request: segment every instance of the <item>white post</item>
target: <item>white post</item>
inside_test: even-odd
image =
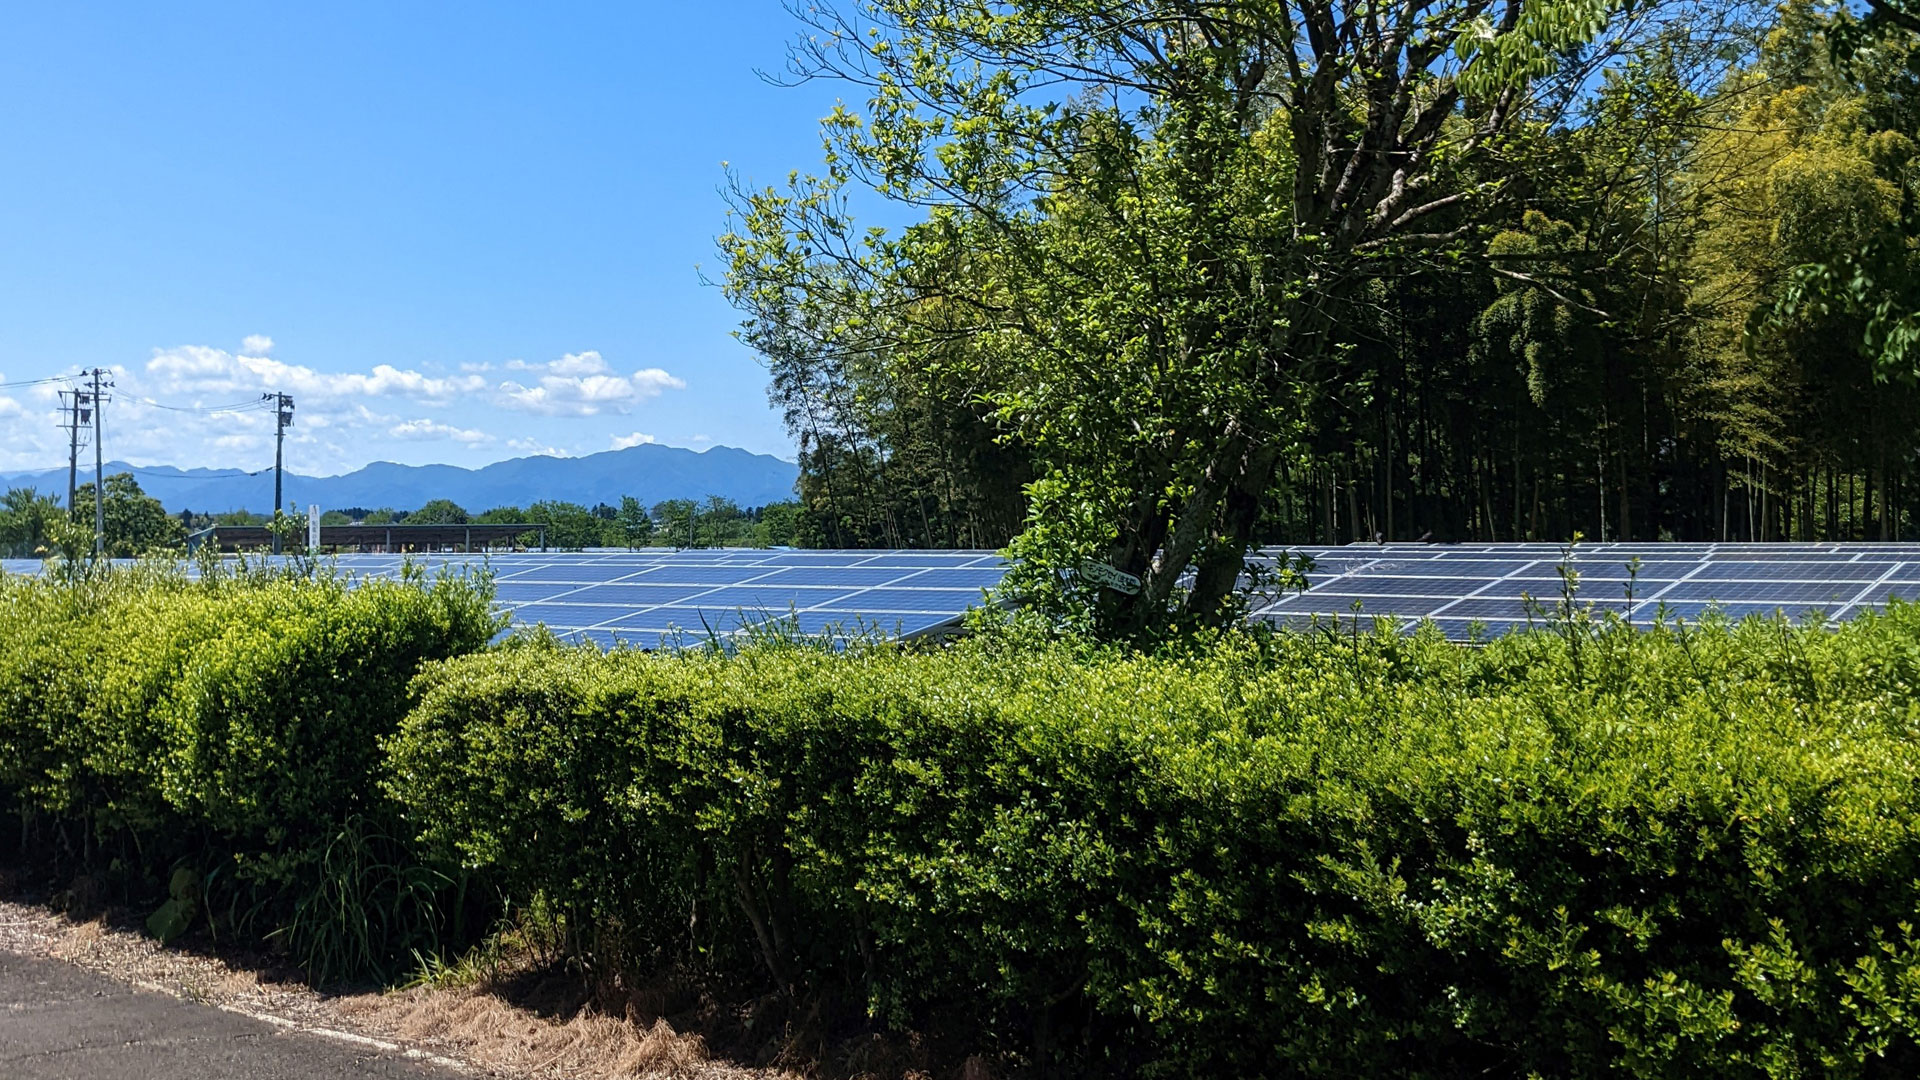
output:
[[[320,509],[317,504],[310,504],[308,511],[308,547],[310,552],[317,551],[320,546]]]

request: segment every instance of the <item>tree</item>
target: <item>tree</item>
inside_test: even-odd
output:
[[[1844,7],[1824,19],[1804,0],[1785,5],[1780,34],[1799,39],[1797,80],[1822,129],[1779,179],[1791,218],[1785,224],[1799,226],[1801,259],[1792,267],[1773,305],[1757,313],[1761,328],[1776,329],[1813,313],[1841,312],[1852,320],[1861,351],[1881,378],[1920,379],[1920,184],[1915,180],[1920,114],[1913,103],[1920,78],[1920,9],[1905,3],[1871,0],[1865,20],[1856,21]],[[1815,34],[1829,39],[1831,68],[1818,62],[1810,45]],[[1846,93],[1833,101],[1834,86],[1845,86]]]
[[[1871,51],[1876,46],[1890,43],[1909,44],[1920,32],[1920,5],[1911,0],[1864,0],[1866,9],[1865,18],[1856,18],[1846,5],[1837,5],[1831,24],[1826,29],[1832,57],[1844,66],[1850,66],[1861,53]]]
[[[635,496],[622,496],[615,521],[626,544],[630,547],[646,546],[651,539],[654,529],[654,522],[644,506]]]
[[[406,515],[405,520],[410,524],[464,525],[468,523],[468,514],[466,510],[450,500],[444,499],[435,499],[429,501],[418,509]]]
[[[959,8],[933,0],[875,0],[859,18],[822,6],[800,13],[816,32],[795,54],[795,75],[847,78],[870,91],[868,117],[840,108],[827,120],[828,171],[782,191],[736,192],[737,227],[723,238],[729,295],[747,314],[742,337],[771,358],[894,352],[905,363],[957,366],[1038,461],[1015,581],[1031,598],[1127,634],[1177,621],[1219,622],[1285,466],[1305,453],[1312,402],[1342,320],[1351,317],[1365,285],[1397,263],[1459,249],[1507,185],[1468,174],[1522,115],[1541,119],[1591,72],[1591,43],[1620,23],[1605,0],[1441,0],[1357,13],[1331,0],[1016,2]],[[895,238],[856,229],[846,190],[856,182],[926,214]],[[1135,596],[1079,586],[1071,571],[1092,557],[1144,579]]]
[[[697,547],[696,522],[698,514],[698,504],[691,500],[673,499],[657,503],[652,507],[651,515],[658,524],[657,533],[669,544],[676,547]]]
[[[795,546],[802,512],[801,504],[797,502],[773,503],[761,508],[756,528],[756,545],[766,547],[780,547]]]
[[[66,520],[67,514],[57,498],[51,495],[43,496],[31,488],[12,488],[0,497],[0,550],[9,558],[35,558],[52,554],[58,543],[56,539],[57,525]]]
[[[751,525],[751,519],[733,500],[718,496],[709,496],[698,512],[698,546],[714,548],[739,545],[745,543],[745,535]]]
[[[527,510],[525,521],[546,526],[548,546],[574,550],[597,545],[602,537],[602,522],[593,516],[587,508],[575,503],[553,500],[534,502]]]
[[[472,516],[469,523],[479,525],[508,524],[526,523],[531,520],[527,511],[515,506],[500,506]],[[519,545],[530,545],[538,542],[538,533],[532,531],[515,537],[513,543]]]
[[[1495,190],[1472,209],[1436,212],[1448,227],[1479,226],[1456,250],[1405,250],[1367,264],[1372,275],[1336,305],[1324,355],[1301,369],[1298,438],[1264,494],[1254,536],[1263,543],[1339,543],[1372,538],[1466,540],[1597,538],[1719,540],[1909,538],[1920,531],[1920,378],[1899,356],[1914,261],[1920,70],[1911,36],[1886,34],[1838,61],[1829,45],[1846,16],[1799,0],[1781,7],[1684,8],[1560,110],[1528,108],[1483,153],[1429,173],[1432,199]],[[943,264],[911,229],[850,250],[794,234],[792,287],[756,298],[742,332],[769,364],[770,392],[800,447],[798,543],[861,546],[998,546],[1051,505],[1026,497],[1059,470],[1022,415],[1002,409],[1038,351],[1028,345],[1063,323],[1094,343],[1078,355],[1087,372],[1115,375],[1116,402],[1090,415],[1127,422],[1126,357],[1094,335],[1111,302],[1052,308],[1019,267],[1004,267],[1013,242],[954,246]],[[1150,218],[1141,185],[1114,184],[1101,193],[1063,177],[1054,196],[1029,200],[1032,232],[1100,252],[1103,221]],[[1107,433],[1064,412],[1059,435],[1097,446]],[[1144,393],[1150,419],[1162,408],[1157,390]],[[741,238],[769,235],[742,217]]]
[[[406,511],[397,511],[389,507],[384,507],[368,512],[360,523],[367,525],[391,525],[404,523],[411,517]]]
[[[166,512],[159,500],[145,494],[131,473],[120,473],[106,477],[103,504],[105,529],[104,548],[107,555],[114,558],[133,558],[156,551],[174,549],[184,544],[184,530],[178,520]],[[94,484],[80,485],[76,495],[76,506],[88,508],[94,499]],[[91,526],[91,514],[79,514],[81,524]]]

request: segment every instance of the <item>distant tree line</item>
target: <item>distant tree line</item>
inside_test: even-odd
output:
[[[618,505],[603,502],[591,507],[565,501],[542,500],[525,507],[499,506],[474,515],[449,499],[434,499],[413,510],[356,507],[323,511],[322,525],[529,524],[544,526],[548,546],[562,548],[613,547],[757,547],[794,545],[798,539],[799,505],[785,502],[747,509],[718,495],[703,500],[666,500],[647,506],[635,496],[623,496]],[[245,511],[169,514],[159,501],[143,491],[131,473],[106,477],[104,504],[106,551],[110,557],[134,557],[154,551],[183,549],[188,533],[219,525],[265,525],[269,516]],[[80,553],[91,552],[93,542],[92,484],[79,487],[72,519],[58,498],[19,487],[0,495],[0,558],[36,558],[58,554],[64,541]],[[524,540],[533,543],[537,534],[531,533]]]
[[[742,509],[734,500],[712,495],[705,500],[665,500],[648,506],[635,496],[623,496],[618,505],[601,502],[591,507],[566,501],[541,500],[524,507],[500,506],[475,514],[447,499],[431,500],[415,510],[354,507],[323,512],[322,525],[388,525],[537,524],[545,527],[548,546],[567,548],[602,547],[757,547],[794,545],[798,506],[793,502]]]

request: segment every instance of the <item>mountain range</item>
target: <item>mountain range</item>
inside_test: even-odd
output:
[[[648,505],[667,499],[703,499],[717,494],[747,508],[794,498],[798,465],[775,457],[719,445],[702,452],[652,443],[578,457],[535,456],[505,460],[475,470],[451,465],[410,466],[380,461],[341,476],[315,477],[286,473],[283,498],[301,508],[317,503],[323,510],[348,507],[414,509],[434,498],[447,498],[474,513],[498,506],[524,506],[542,499],[568,501],[590,506],[600,502],[617,504],[622,495],[634,495]],[[104,466],[105,475],[132,471],[142,488],[173,512],[271,511],[273,501],[273,470],[180,469],[166,466],[132,466],[115,461]],[[0,488],[29,487],[64,498],[68,473],[64,468],[0,474]],[[92,469],[82,468],[80,484],[92,481]]]

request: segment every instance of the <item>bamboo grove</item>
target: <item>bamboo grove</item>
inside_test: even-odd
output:
[[[1136,100],[1188,92],[1176,78],[1081,79],[1078,98],[1048,100],[1049,117],[1076,114],[1070,146],[1025,173],[971,162],[985,180],[967,188],[968,125],[1005,120],[936,109],[914,145],[886,142],[910,92],[887,64],[832,68],[872,89],[872,117],[830,117],[827,177],[783,192],[736,189],[729,286],[802,454],[803,533],[814,542],[850,546],[996,546],[1088,516],[1125,520],[1129,490],[1176,502],[1203,474],[1143,472],[1141,445],[1115,441],[1104,460],[1084,448],[1167,414],[1165,442],[1216,445],[1228,428],[1185,431],[1184,416],[1237,409],[1266,426],[1273,467],[1238,477],[1259,487],[1247,542],[1570,539],[1797,540],[1911,538],[1920,532],[1920,390],[1900,335],[1912,331],[1920,109],[1920,40],[1899,25],[1836,48],[1835,11],[1797,0],[1777,9],[1707,4],[1610,12],[1521,75],[1525,94],[1473,87],[1471,62],[1438,91],[1401,63],[1401,87],[1416,107],[1387,120],[1444,132],[1425,149],[1419,222],[1358,240],[1341,263],[1300,226],[1304,99],[1277,94],[1240,111]],[[1130,375],[1130,353],[1164,347],[1162,313],[1188,303],[1178,353],[1240,349],[1248,310],[1290,326],[1277,358],[1200,368],[1160,383]],[[1088,4],[1054,20],[1186,11],[1213,51],[1258,51],[1205,17],[1207,4]],[[863,233],[851,226],[857,181],[926,218],[900,233]],[[1331,108],[1353,131],[1326,140],[1365,145],[1372,83],[1358,76]],[[1224,123],[1240,124],[1231,155],[1176,157]],[[1126,525],[1080,544],[1079,554],[1126,559]],[[1010,210],[977,194],[1025,186],[1040,193]],[[1861,265],[1861,252],[1879,252],[1876,279],[1813,272]],[[812,75],[833,66],[818,46],[797,53],[796,70]],[[926,40],[905,17],[876,50]],[[1207,526],[1233,550],[1232,499]],[[1134,265],[1120,248],[1143,237],[1166,245]],[[1232,69],[1269,86],[1279,58]],[[1159,267],[1194,277],[1157,300]],[[1070,507],[1057,488],[1118,491]],[[1045,92],[1015,78],[1003,88],[1021,102]],[[1156,234],[1134,224],[1167,207],[1169,225]],[[941,60],[981,79],[979,56]],[[1164,550],[1180,527],[1140,531]],[[1230,386],[1179,398],[1199,378]],[[1027,57],[1024,73],[1072,65]],[[1459,18],[1494,17],[1500,9],[1472,4]],[[1078,399],[1047,396],[1081,378]],[[1036,123],[1029,142],[1065,137]],[[1257,301],[1227,310],[1236,289]]]

